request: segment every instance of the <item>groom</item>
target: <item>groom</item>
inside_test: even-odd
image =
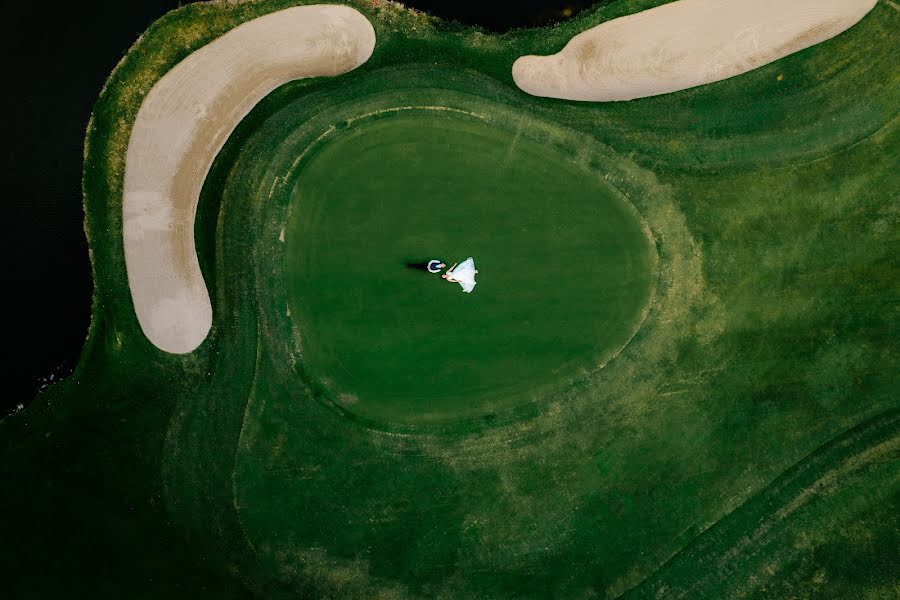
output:
[[[445,263],[437,259],[433,259],[424,263],[406,263],[407,268],[425,270],[431,273],[436,274],[446,267]]]

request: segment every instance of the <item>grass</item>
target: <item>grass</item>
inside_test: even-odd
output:
[[[370,62],[344,77],[289,83],[266,98],[236,129],[206,181],[197,222],[199,256],[215,304],[212,336],[191,356],[161,354],[142,336],[131,307],[122,257],[120,207],[122,169],[130,125],[149,86],[180,58],[240,22],[288,4],[280,2],[187,5],[155,23],[125,56],[99,98],[87,133],[84,192],[96,287],[91,330],[78,370],[0,426],[0,476],[4,480],[1,565],[10,597],[96,596],[485,597],[889,597],[896,592],[897,378],[896,344],[897,212],[897,11],[884,2],[846,34],[740,77],[684,92],[622,104],[595,105],[531,98],[514,89],[508,69],[516,55],[557,51],[577,30],[655,4],[620,0],[548,29],[493,36],[441,23],[391,5],[356,4],[375,25],[379,43]],[[353,296],[310,292],[314,270],[371,256],[312,236],[302,210],[322,202],[320,229],[338,237],[366,198],[391,199],[375,186],[375,166],[359,159],[364,191],[327,181],[328,152],[358,152],[367,138],[381,139],[396,164],[399,141],[417,144],[417,153],[462,143],[471,120],[414,114],[346,125],[364,113],[413,103],[487,114],[492,122],[469,133],[486,137],[485,148],[510,148],[509,137],[523,124],[515,164],[528,172],[496,188],[505,205],[507,185],[525,184],[526,214],[548,223],[552,215],[528,177],[548,159],[566,173],[572,199],[560,223],[573,237],[544,239],[562,252],[600,252],[584,240],[603,224],[570,214],[588,201],[577,191],[596,184],[596,208],[633,205],[655,242],[654,292],[641,328],[614,359],[584,377],[576,376],[621,338],[574,352],[575,369],[529,381],[523,390],[488,389],[464,416],[443,403],[440,419],[419,423],[414,411],[377,401],[384,389],[368,378],[353,389],[359,403],[342,407],[317,383],[334,369],[313,350],[306,360],[303,334],[343,337],[342,357],[358,339],[396,343],[393,334],[373,328],[349,335]],[[435,282],[436,302],[476,301],[493,319],[504,315],[485,268],[471,297]],[[391,238],[392,219],[374,212],[372,226],[359,225],[380,257],[399,258],[412,248]],[[412,350],[396,347],[397,357],[355,355],[357,368],[404,370]],[[331,126],[342,129],[295,171],[288,167]],[[485,165],[454,164],[451,174],[469,167],[474,198],[486,188]],[[531,260],[541,260],[523,235],[508,245]],[[419,178],[437,177],[432,162],[409,166]],[[441,229],[417,217],[435,244]],[[364,279],[366,299],[381,297],[374,284]],[[485,238],[495,232],[499,214],[485,221]],[[398,170],[386,182],[411,187]],[[590,294],[596,281],[568,282]],[[637,297],[628,314],[642,313]]]
[[[617,190],[570,161],[569,154],[548,153],[541,144],[526,137],[531,125],[515,115],[505,115],[514,131],[457,112],[422,110],[384,114],[325,139],[296,168],[296,183],[278,188],[291,196],[282,262],[297,341],[296,360],[319,393],[352,413],[391,424],[480,417],[547,395],[595,370],[626,343],[644,317],[654,278],[654,250],[634,209]],[[474,254],[483,279],[472,295],[462,295],[459,287],[403,268],[404,262],[429,259],[429,252],[457,263]],[[293,143],[283,148],[266,138],[271,155],[253,150],[252,161],[263,162],[282,177],[296,163]],[[489,104],[468,101],[475,114],[503,111]],[[274,202],[265,185],[256,189],[255,202]],[[371,95],[368,100],[371,107],[381,106]],[[284,124],[281,111],[271,118]]]

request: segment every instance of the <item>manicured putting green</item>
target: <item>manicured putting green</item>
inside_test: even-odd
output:
[[[598,368],[628,342],[641,321],[653,288],[655,253],[639,215],[617,190],[578,165],[566,152],[478,118],[450,110],[389,111],[339,130],[309,150],[294,189],[286,239],[286,267],[293,316],[300,335],[305,372],[318,393],[351,412],[378,421],[413,424],[482,415],[539,399]],[[405,268],[404,262],[438,257],[449,263],[475,257],[479,283],[471,295],[434,275]]]

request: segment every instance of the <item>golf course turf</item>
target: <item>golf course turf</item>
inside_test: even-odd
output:
[[[391,423],[412,423],[489,414],[512,404],[532,402],[599,368],[630,339],[644,317],[653,283],[655,251],[634,209],[620,192],[570,159],[583,140],[573,139],[568,153],[548,148],[527,136],[535,124],[490,103],[469,100],[470,110],[495,115],[488,121],[446,109],[389,111],[353,124],[307,154],[307,164],[301,164],[285,235],[285,277],[297,333],[298,358],[315,388],[350,411]],[[480,271],[490,274],[472,295],[464,295],[435,277],[399,268],[407,260],[429,256],[428,251],[450,263],[473,253]],[[293,162],[295,146],[288,143],[285,163]],[[283,125],[287,119],[279,112],[271,118]],[[493,124],[505,121],[511,131]]]
[[[10,597],[574,598],[893,597],[897,589],[900,404],[897,399],[898,85],[900,11],[883,1],[846,33],[743,75],[697,88],[630,102],[598,104],[533,97],[516,88],[510,70],[518,56],[555,54],[580,31],[660,2],[618,0],[550,28],[491,35],[441,22],[390,3],[351,2],[377,33],[372,57],[347,74],[288,82],[266,96],[233,130],[202,183],[194,230],[199,264],[212,306],[212,328],[196,351],[177,355],[161,351],[140,330],[126,275],[122,215],[124,169],[131,125],[154,83],[192,52],[250,19],[297,3],[190,4],[160,19],[133,45],[100,94],[87,132],[84,175],[86,224],[96,285],[92,324],[78,370],[0,426],[2,576]],[[437,257],[449,263],[475,257],[478,285],[472,293],[403,264]]]

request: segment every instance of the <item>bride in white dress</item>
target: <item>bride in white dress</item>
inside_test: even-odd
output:
[[[470,257],[458,265],[455,264],[442,275],[442,278],[450,282],[456,282],[460,284],[464,292],[471,293],[476,284],[475,276],[479,272],[475,268],[474,259]]]

